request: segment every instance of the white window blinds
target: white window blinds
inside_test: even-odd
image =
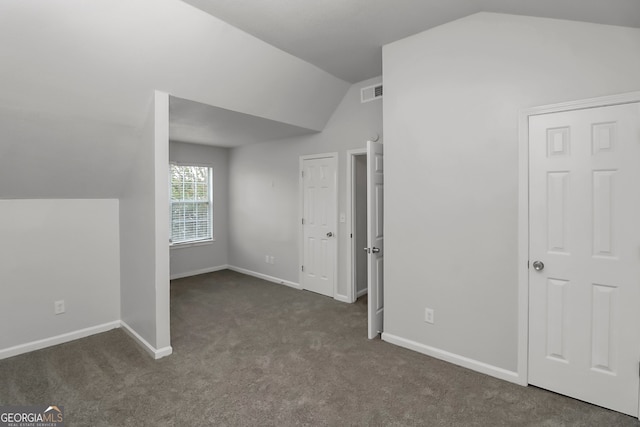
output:
[[[171,243],[176,244],[209,240],[213,239],[212,190],[212,169],[208,167],[175,165],[170,166],[171,182]]]

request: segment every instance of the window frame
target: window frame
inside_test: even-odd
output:
[[[191,162],[173,161],[169,161],[169,174],[168,178],[169,186],[169,232],[169,245],[171,249],[199,246],[212,244],[216,240],[215,236],[214,221],[214,208],[213,204],[214,194],[213,180],[214,168],[212,164],[206,163]],[[173,217],[172,213],[173,209],[171,166],[186,167],[191,167],[208,168],[208,200],[210,224],[211,236],[210,238],[177,242],[172,242],[172,235]]]

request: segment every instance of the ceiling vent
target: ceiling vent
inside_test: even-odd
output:
[[[377,84],[379,85],[374,85],[365,87],[361,89],[361,103],[368,102],[377,99],[381,99],[383,95],[383,88],[382,84]]]

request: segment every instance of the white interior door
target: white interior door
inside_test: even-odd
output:
[[[367,197],[368,201],[367,218],[367,228],[368,276],[368,336],[370,340],[383,331],[383,261],[384,257],[383,208],[383,171],[383,143],[367,141]]]
[[[529,382],[534,385],[634,416],[638,415],[640,343],[640,127],[640,103],[628,104],[532,116],[529,121],[530,179],[529,358]]]
[[[303,261],[301,279],[301,285],[304,289],[328,296],[333,297],[334,291],[336,252],[337,204],[336,205],[337,167],[337,159],[333,157],[307,158],[302,159],[303,213],[302,223],[303,231]]]

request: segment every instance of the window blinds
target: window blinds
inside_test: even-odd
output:
[[[210,167],[172,165],[170,166],[171,180],[171,244],[194,242],[213,239],[212,223],[212,171]]]

